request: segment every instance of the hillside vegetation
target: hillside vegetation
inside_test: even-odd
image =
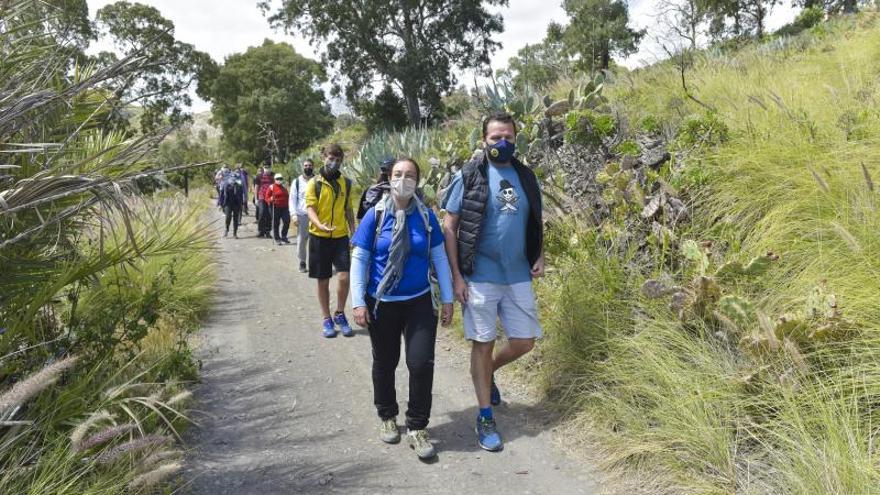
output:
[[[648,131],[664,135],[674,160],[658,172],[663,194],[685,198],[690,222],[671,222],[661,211],[660,228],[636,241],[616,233],[648,221],[651,197],[635,207],[639,214],[613,217],[594,229],[571,223],[556,231],[553,250],[556,274],[540,285],[548,332],[538,363],[547,393],[579,418],[583,432],[597,435],[611,470],[640,481],[625,490],[649,492],[742,493],[872,493],[880,486],[880,453],[877,449],[878,400],[880,396],[880,254],[880,201],[873,181],[880,175],[880,34],[876,12],[822,24],[797,37],[781,37],[732,52],[713,50],[695,56],[684,73],[688,87],[700,104],[683,94],[679,61],[668,61],[618,79],[605,93],[634,134]]]

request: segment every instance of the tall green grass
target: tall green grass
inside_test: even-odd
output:
[[[540,286],[548,335],[541,350],[545,389],[602,440],[608,470],[636,481],[643,493],[730,493],[865,494],[880,491],[880,453],[877,446],[880,394],[880,220],[876,185],[880,170],[880,21],[875,11],[830,21],[793,38],[780,38],[732,52],[714,50],[696,55],[685,74],[692,94],[714,108],[713,116],[729,128],[727,141],[713,147],[695,147],[673,140],[677,158],[671,180],[691,199],[692,223],[679,237],[712,241],[719,259],[746,259],[772,250],[781,257],[765,275],[725,288],[750,300],[770,317],[802,312],[810,290],[819,285],[837,296],[838,309],[852,325],[829,340],[804,341],[772,354],[751,352],[738,342],[743,335],[729,335],[692,321],[684,324],[661,302],[646,300],[636,289],[649,274],[629,259],[611,259],[604,242],[589,240],[561,251],[557,264],[561,269]],[[608,87],[606,93],[627,121],[659,120],[672,138],[690,117],[703,118],[707,111],[683,95],[678,67],[669,61],[638,71]],[[693,273],[670,264],[665,275],[683,285]],[[575,378],[558,379],[561,373],[573,373]]]

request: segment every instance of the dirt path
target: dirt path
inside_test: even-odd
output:
[[[591,494],[599,491],[588,469],[556,452],[546,414],[540,406],[499,377],[506,402],[495,413],[506,445],[503,453],[486,453],[476,446],[473,429],[476,407],[468,370],[466,347],[441,329],[437,345],[433,409],[429,432],[440,453],[435,463],[421,463],[405,443],[386,445],[377,438],[377,420],[372,403],[370,342],[365,330],[358,330],[353,338],[324,339],[320,334],[320,317],[312,280],[296,271],[295,244],[279,247],[267,239],[257,239],[252,215],[239,232],[242,239],[221,239],[219,303],[202,331],[197,357],[203,362],[202,383],[197,390],[196,422],[188,434],[191,450],[183,493],[207,494],[286,494],[290,493],[401,494],[492,493],[501,494]],[[406,405],[406,374],[403,361],[397,370],[398,396],[402,414]]]

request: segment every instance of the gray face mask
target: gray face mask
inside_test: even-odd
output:
[[[390,189],[393,195],[404,200],[411,198],[414,194],[417,186],[415,179],[399,177],[390,180]]]

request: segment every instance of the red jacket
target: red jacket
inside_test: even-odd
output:
[[[277,207],[288,207],[289,197],[289,193],[283,185],[272,183],[266,190],[264,197],[264,199],[267,203],[272,204]]]

